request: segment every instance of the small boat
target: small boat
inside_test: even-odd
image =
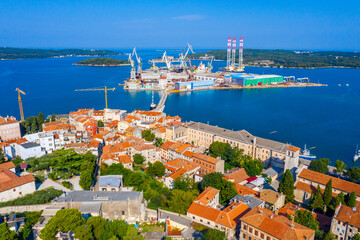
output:
[[[346,84],[346,86],[349,86],[349,84]]]
[[[316,156],[315,155],[311,155],[310,151],[311,150],[306,148],[306,144],[305,143],[304,150],[302,152],[299,157],[306,160],[312,160],[316,159]]]
[[[341,84],[338,84],[338,86],[341,86]]]
[[[273,134],[278,132],[276,131],[271,131],[273,132],[269,132],[269,134]]]
[[[154,102],[154,95],[152,91],[152,102],[150,106],[150,110],[154,110],[156,107],[157,106]]]
[[[353,157],[354,162],[358,160],[360,157],[360,150],[358,149],[358,145],[357,145],[355,153],[354,158]]]

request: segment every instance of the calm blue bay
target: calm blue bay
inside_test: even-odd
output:
[[[233,90],[210,90],[170,95],[166,104],[165,112],[171,115],[179,115],[185,121],[199,121],[235,130],[247,129],[250,133],[262,137],[289,143],[301,147],[305,144],[310,147],[316,147],[311,151],[319,157],[329,157],[333,165],[337,159],[344,160],[349,166],[360,165],[352,161],[356,146],[360,141],[360,70],[354,69],[279,69],[247,67],[246,72],[262,74],[277,74],[286,76],[309,77],[312,82],[328,83],[328,87],[291,88]],[[118,84],[123,82],[129,75],[130,67],[96,67],[76,66],[72,65],[85,57],[69,57],[62,58],[0,61],[0,116],[13,115],[19,119],[19,110],[15,88],[19,88],[27,93],[23,100],[24,113],[26,117],[43,112],[45,116],[52,113],[61,114],[83,108],[104,109],[104,93],[95,91],[85,92],[75,92],[74,89],[81,89],[105,86],[117,88],[114,92],[110,91],[108,99],[110,108],[118,108],[130,111],[134,109],[148,109],[151,101],[151,92],[126,92]],[[148,68],[147,59],[160,56],[163,52],[152,50],[139,52],[145,62],[144,68]],[[213,62],[215,70],[225,62]],[[155,93],[155,100],[159,101],[159,93]],[[119,56],[118,59],[126,59],[126,56]],[[198,60],[192,64],[199,64]]]

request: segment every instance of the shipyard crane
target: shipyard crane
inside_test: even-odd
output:
[[[18,93],[18,97],[19,107],[20,111],[21,121],[24,121],[24,116],[22,102],[21,94],[25,95],[27,94],[18,88],[17,87],[15,91],[19,92]]]
[[[141,73],[142,69],[142,64],[141,59],[138,55],[136,51],[136,47],[133,49],[132,56],[135,56],[136,59],[138,64],[137,72],[140,73]]]
[[[209,60],[206,72],[211,72],[211,71],[213,68],[212,63],[214,59],[214,56],[211,56],[210,61]]]
[[[130,80],[136,80],[135,68],[134,61],[132,57],[132,54],[129,54],[128,62],[129,61],[131,65],[130,78]]]
[[[104,91],[105,93],[105,101],[106,109],[108,108],[107,99],[107,91],[112,90],[110,91],[114,91],[116,89],[114,88],[107,88],[107,86],[104,86],[104,88],[98,88],[82,89],[77,89],[74,91]]]
[[[187,46],[182,53],[179,54],[180,67],[186,67],[186,59],[189,52],[190,50],[193,54],[194,52],[191,45],[188,42]],[[184,53],[185,51],[185,55]]]
[[[168,56],[167,57],[166,51],[165,51],[162,57],[162,62],[165,62],[168,70],[172,69],[171,68],[171,61]]]

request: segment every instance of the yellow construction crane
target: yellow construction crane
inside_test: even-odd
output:
[[[26,95],[25,92],[24,92],[18,88],[17,87],[15,91],[19,92],[18,93],[18,97],[19,107],[20,111],[21,121],[24,121],[24,116],[22,102],[21,94]]]
[[[74,91],[104,91],[105,93],[105,99],[106,109],[108,108],[107,101],[107,91],[110,90],[114,91],[116,89],[114,88],[107,88],[106,86],[103,88],[99,88],[83,89],[77,89]]]

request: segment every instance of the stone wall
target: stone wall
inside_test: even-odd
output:
[[[48,207],[50,207],[53,205],[49,204],[40,204],[38,205],[28,205],[12,206],[4,207],[0,208],[0,214],[7,214],[11,212],[17,212],[34,211],[41,211]]]

